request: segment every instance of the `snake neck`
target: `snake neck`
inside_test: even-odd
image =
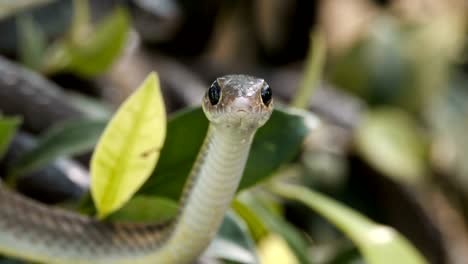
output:
[[[217,131],[216,126],[210,125],[208,132],[201,150],[193,166],[190,177],[186,184],[181,202],[182,205],[172,233],[165,245],[176,263],[185,263],[195,258],[202,253],[217,232],[226,212],[237,189],[244,170],[254,133],[226,133],[226,131]]]

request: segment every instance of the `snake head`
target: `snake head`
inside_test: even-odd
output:
[[[272,91],[268,84],[262,79],[246,75],[227,75],[216,79],[207,91],[204,97],[202,105],[205,113],[211,124],[220,129],[225,129],[235,133],[255,132],[260,127],[264,125],[271,115],[273,107]]]

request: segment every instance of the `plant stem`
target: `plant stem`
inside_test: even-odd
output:
[[[325,60],[326,49],[326,45],[324,35],[320,30],[316,30],[311,33],[310,40],[310,44],[309,48],[302,80],[295,96],[292,102],[292,106],[299,108],[307,108],[309,100],[320,81]]]

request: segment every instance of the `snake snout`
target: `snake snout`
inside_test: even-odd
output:
[[[252,110],[252,106],[251,108],[252,103],[250,99],[249,101],[249,98],[242,97],[238,97],[237,99],[236,97],[232,103],[231,109],[235,112],[235,113],[244,115],[248,113]]]

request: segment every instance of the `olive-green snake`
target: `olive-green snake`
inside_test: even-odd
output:
[[[181,199],[179,213],[175,219],[167,223],[150,224],[124,223],[110,223],[58,209],[48,207],[0,187],[0,253],[19,258],[42,263],[58,263],[95,264],[110,263],[179,264],[192,262],[204,251],[216,233],[235,193],[242,175],[255,132],[269,119],[273,107],[271,90],[264,80],[246,75],[228,75],[217,79],[208,90],[203,99],[202,106],[210,124],[206,137],[191,171]]]

